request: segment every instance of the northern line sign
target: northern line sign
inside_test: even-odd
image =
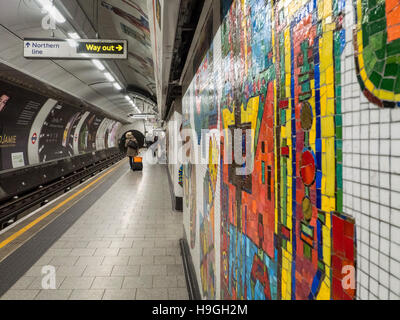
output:
[[[128,59],[128,44],[126,40],[80,39],[76,40],[42,39],[24,39],[24,57],[28,59],[75,59],[79,60],[92,59]]]

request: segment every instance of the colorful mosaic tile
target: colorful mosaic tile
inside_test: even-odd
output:
[[[363,94],[374,104],[383,107],[400,106],[400,0],[314,0],[284,1],[260,0],[222,0],[221,5],[222,23],[215,39],[186,94],[183,108],[198,128],[219,128],[225,133],[238,129],[254,131],[250,141],[242,138],[243,152],[249,145],[254,169],[251,175],[243,176],[236,173],[237,165],[224,163],[227,133],[222,137],[219,149],[220,165],[212,170],[219,178],[216,184],[210,183],[210,167],[204,170],[203,212],[199,214],[204,225],[200,230],[201,243],[201,277],[204,296],[208,298],[237,299],[356,299],[355,283],[348,287],[344,284],[348,279],[346,271],[356,269],[356,219],[344,211],[344,127],[343,102],[346,88],[342,87],[345,67],[342,59],[347,42],[352,41],[356,49],[352,58],[357,64],[348,76],[358,77],[358,83],[350,90]],[[354,6],[356,21],[349,35],[344,25],[346,3]],[[220,275],[215,275],[215,260],[220,258]],[[216,229],[205,225],[219,215],[221,220],[213,222]],[[210,201],[217,199],[221,203],[210,210]],[[215,252],[215,244],[219,235],[220,252]],[[213,295],[210,291],[218,287],[217,280],[221,291]],[[215,197],[209,192],[215,187]]]

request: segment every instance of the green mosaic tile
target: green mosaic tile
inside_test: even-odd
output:
[[[307,73],[306,75],[300,76],[298,79],[299,83],[301,83],[308,80],[309,79],[309,75]],[[310,70],[306,70],[302,72],[308,71]]]
[[[336,139],[342,139],[343,137],[343,131],[342,127],[337,127],[336,134]]]
[[[387,53],[388,56],[397,55],[395,54],[400,54],[400,39],[398,39],[396,40],[391,42],[386,45]]]
[[[370,36],[382,31],[386,30],[386,19],[380,19],[380,20],[373,22],[369,23],[368,26],[368,32]]]
[[[335,72],[335,85],[338,86],[342,83],[341,82],[340,76],[341,76],[340,72]],[[336,90],[338,89],[337,87]]]
[[[265,163],[266,162],[262,161],[262,184],[266,185],[265,184]]]
[[[376,34],[371,36],[369,40],[370,44],[369,46],[371,49],[372,50],[377,50],[382,48],[383,47],[383,43],[382,43],[385,38],[385,36],[383,36],[387,33],[381,32],[380,32]]]
[[[382,76],[375,72],[373,72],[370,77],[371,82],[377,87],[380,87],[381,79],[382,81]]]
[[[304,243],[303,244],[303,252],[305,257],[311,260],[312,258],[312,249],[308,244]]]
[[[313,229],[303,223],[301,223],[301,231],[308,235],[310,237],[314,237],[314,234]]]
[[[338,149],[337,152],[337,161],[338,163],[342,163],[343,161],[343,153],[341,149]]]
[[[400,93],[400,76],[397,76],[396,82],[395,85],[394,90],[396,94]]]
[[[312,97],[311,93],[307,93],[299,96],[299,101],[307,101]],[[308,86],[309,88],[309,85]]]
[[[339,162],[337,165],[337,187],[338,189],[343,187],[343,183],[342,170],[343,172],[342,166]],[[340,152],[341,153],[342,153],[341,149]]]
[[[341,57],[339,53],[337,54],[339,55],[335,56],[335,62],[336,70],[339,74],[341,71],[341,67],[340,69],[341,61]]]
[[[367,5],[368,8],[374,8],[377,4],[377,0],[367,0],[368,4]]]
[[[382,73],[385,65],[385,62],[383,61],[377,61],[374,66],[373,71],[375,71],[379,73]]]
[[[396,76],[399,70],[399,68],[397,64],[391,63],[392,64],[387,64],[385,70],[384,76],[386,77],[391,76]]]
[[[337,204],[337,208],[336,210],[340,212],[344,211],[343,210],[343,191],[340,189],[338,189],[336,193],[337,197],[336,195],[337,202],[336,200]]]
[[[385,48],[381,48],[383,49],[376,50],[375,53],[378,59],[381,60],[385,59],[386,55],[386,51]]]
[[[343,122],[342,116],[338,115],[336,115],[335,118],[335,122],[337,126],[342,126]],[[337,113],[339,113],[338,111]]]
[[[326,223],[326,217],[324,212],[323,211],[319,211],[318,214],[318,218],[321,222],[322,223],[325,225]]]
[[[285,110],[281,110],[281,125],[285,125],[286,123],[286,112]]]
[[[400,64],[400,57],[399,55],[397,56],[391,56],[386,59],[387,60],[387,64]]]
[[[388,78],[384,78],[381,83],[380,88],[388,91],[393,91],[394,86],[395,82],[394,79]]]
[[[370,34],[369,30],[368,25],[364,25],[366,24],[362,25],[362,35],[363,39],[364,49],[369,45],[369,40]]]
[[[305,133],[305,139],[304,137],[305,142],[304,143],[305,147],[308,147],[309,145],[309,133],[307,130]]]
[[[325,272],[325,265],[322,261],[318,261],[318,268],[321,272]]]
[[[317,25],[317,34],[318,36],[322,36],[323,32],[322,24],[320,21]]]
[[[363,53],[365,60],[365,65],[367,72],[367,74],[369,70],[373,70],[375,65],[377,62],[378,61],[374,52],[371,46],[367,48],[366,48]]]
[[[342,97],[342,89],[340,85],[336,88],[337,104],[337,113],[341,113],[341,109],[340,100],[341,102],[340,98]]]
[[[370,23],[381,19],[386,18],[385,3],[383,3],[374,8],[370,10],[368,15]]]

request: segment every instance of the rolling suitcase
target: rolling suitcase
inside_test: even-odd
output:
[[[143,169],[143,161],[141,157],[134,157],[133,170],[136,171],[142,171]]]

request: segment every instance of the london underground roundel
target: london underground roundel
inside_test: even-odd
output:
[[[37,135],[35,132],[32,136],[31,141],[33,145],[37,142]]]

